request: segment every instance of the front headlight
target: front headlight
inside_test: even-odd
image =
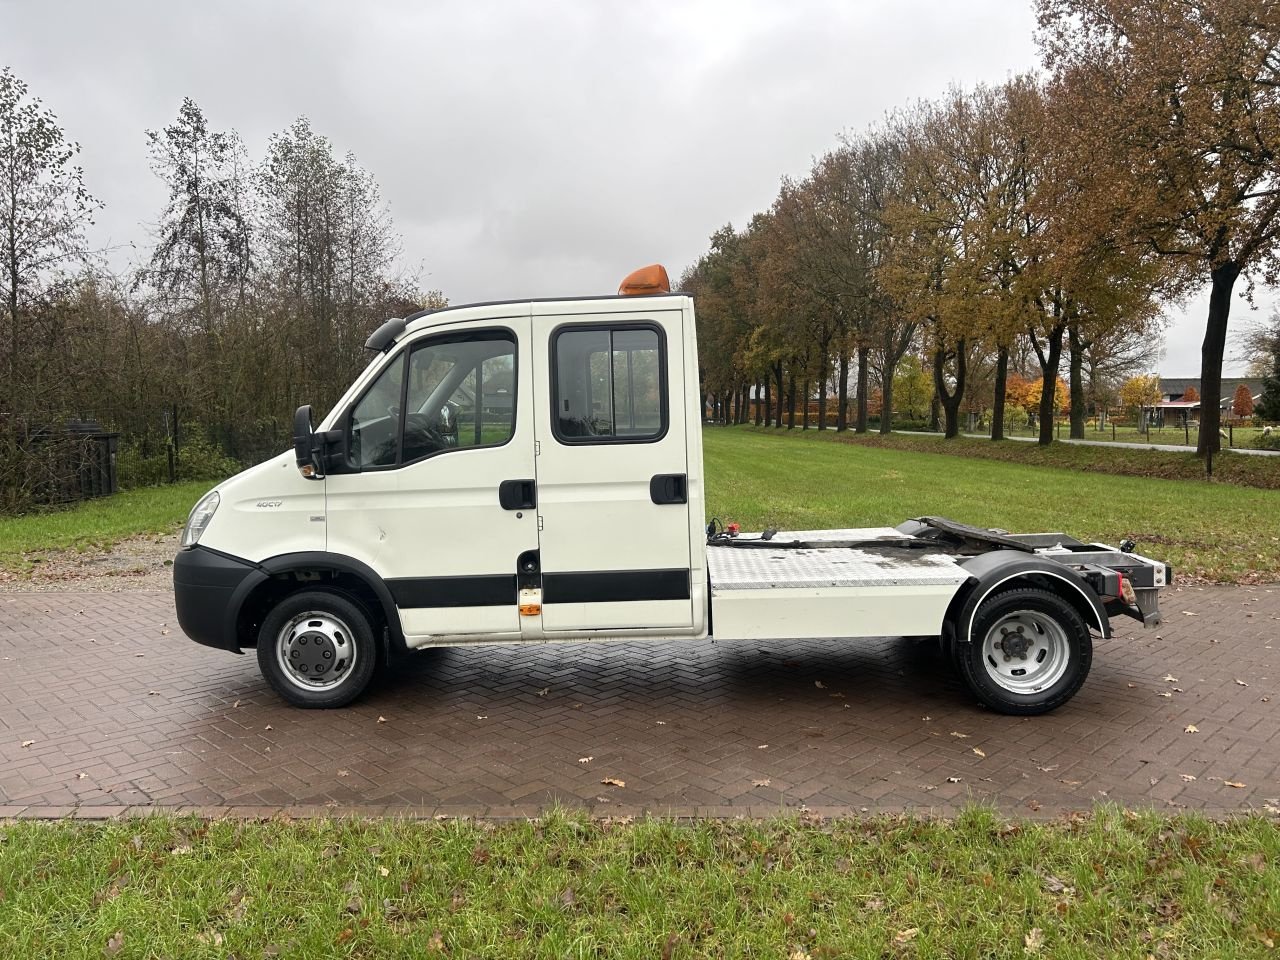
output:
[[[181,549],[189,549],[197,544],[212,518],[220,503],[220,496],[217,491],[211,491],[198,502],[192,510],[183,531],[180,545]]]

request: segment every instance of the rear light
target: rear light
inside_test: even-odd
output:
[[[1120,574],[1120,594],[1125,603],[1131,606],[1136,605],[1136,594],[1134,588],[1126,576]]]

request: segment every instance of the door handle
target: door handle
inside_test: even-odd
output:
[[[652,502],[656,504],[687,504],[687,478],[685,474],[666,474],[652,476],[650,483],[650,494]]]
[[[506,510],[534,509],[537,505],[536,494],[536,482],[532,479],[504,480],[499,487],[499,499],[501,507]]]

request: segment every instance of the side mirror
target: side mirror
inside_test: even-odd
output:
[[[308,479],[323,479],[324,474],[322,461],[316,448],[316,440],[311,421],[312,409],[310,405],[302,405],[295,411],[293,431],[294,447],[296,464],[302,476]]]

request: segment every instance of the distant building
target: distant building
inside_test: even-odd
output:
[[[1199,400],[1183,401],[1188,388],[1194,388],[1198,396],[1202,393],[1200,378],[1160,378],[1161,401],[1154,406],[1156,425],[1163,425],[1166,414],[1177,414],[1179,423],[1197,413],[1201,405]],[[1230,416],[1236,390],[1240,384],[1245,384],[1256,404],[1263,391],[1261,379],[1224,377],[1221,381],[1220,409],[1224,415]]]

